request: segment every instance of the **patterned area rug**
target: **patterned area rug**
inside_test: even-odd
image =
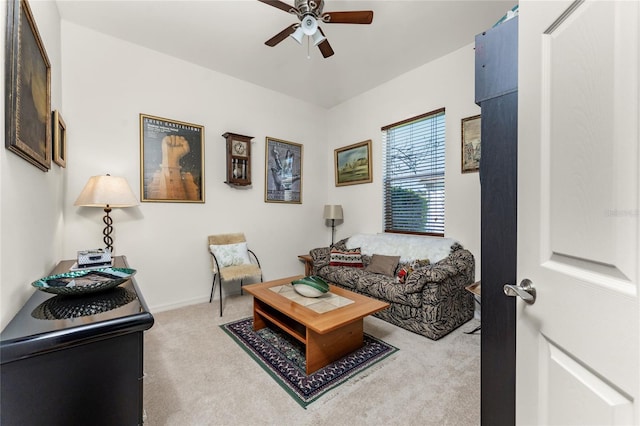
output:
[[[257,331],[253,331],[253,318],[247,318],[219,326],[230,336],[270,374],[300,405],[304,407],[316,400],[330,390],[345,382],[367,368],[397,351],[398,349],[368,334],[364,333],[364,346],[339,360],[309,375],[306,375],[305,348],[303,344],[278,329],[263,328]]]

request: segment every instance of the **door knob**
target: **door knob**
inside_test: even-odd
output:
[[[523,279],[519,285],[504,285],[503,289],[505,294],[513,297],[517,296],[523,299],[526,303],[531,305],[535,303],[536,297],[536,291],[534,286],[532,282],[528,279]]]

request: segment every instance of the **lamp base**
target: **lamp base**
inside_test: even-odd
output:
[[[104,215],[103,220],[105,227],[103,230],[103,241],[105,245],[106,249],[113,253],[113,240],[110,235],[113,230],[112,222],[113,223],[112,219],[108,214],[113,210],[108,206],[104,208],[105,216]]]

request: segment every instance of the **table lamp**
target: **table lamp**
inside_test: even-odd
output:
[[[92,176],[85,186],[74,204],[75,206],[96,207],[103,207],[105,214],[103,220],[105,227],[103,231],[103,240],[107,249],[113,253],[113,240],[110,235],[113,230],[112,220],[109,214],[113,208],[131,207],[139,204],[138,200],[124,177],[107,176]]]
[[[324,212],[323,216],[325,220],[331,220],[332,233],[331,244],[332,246],[334,243],[335,221],[338,220],[343,220],[343,210],[341,205],[324,205]]]

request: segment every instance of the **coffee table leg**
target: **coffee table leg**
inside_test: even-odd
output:
[[[319,334],[307,328],[306,361],[306,371],[307,375],[312,373],[334,361],[335,361],[363,346],[363,318],[335,330],[325,334]]]
[[[255,330],[259,330],[266,327],[266,323],[261,315],[258,313],[256,308],[260,305],[259,304],[258,300],[254,298],[253,309],[253,318],[254,320],[253,325],[253,329]]]

